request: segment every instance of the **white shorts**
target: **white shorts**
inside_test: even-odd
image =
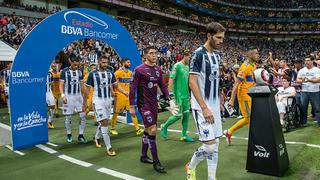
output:
[[[197,130],[199,137],[199,141],[207,141],[214,140],[222,136],[222,129],[221,118],[219,108],[218,111],[213,111],[211,110],[214,116],[214,123],[212,124],[210,124],[204,119],[203,114],[201,110],[198,110],[192,109],[192,113],[194,118]]]
[[[54,106],[55,104],[55,100],[53,95],[52,92],[46,92],[46,102],[47,106]]]
[[[64,106],[62,108],[63,115],[73,115],[71,114],[82,112],[83,100],[83,98],[81,94],[77,94],[79,95],[68,95],[64,96],[67,98],[67,103],[62,105]]]
[[[96,117],[96,119],[98,122],[102,120],[110,119],[112,104],[112,99],[93,99],[93,105]]]

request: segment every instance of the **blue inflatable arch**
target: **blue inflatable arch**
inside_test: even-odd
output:
[[[135,43],[129,32],[115,19],[102,12],[90,9],[78,8],[62,11],[50,16],[37,25],[27,36],[19,48],[12,66],[9,89],[10,95],[11,118],[12,140],[14,150],[21,149],[38,144],[48,142],[47,114],[46,109],[46,101],[45,92],[46,78],[48,70],[52,61],[60,50],[70,43],[80,39],[91,38],[103,41],[109,45],[122,57],[127,57],[131,60],[132,68],[141,63],[141,58],[139,52]]]

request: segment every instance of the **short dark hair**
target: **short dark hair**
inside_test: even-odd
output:
[[[153,49],[157,50],[157,48],[153,46],[149,46],[145,48],[143,52],[144,54],[148,54],[151,49]]]
[[[305,59],[310,58],[311,61],[314,61],[316,59],[314,55],[310,54],[306,56]]]
[[[224,32],[226,31],[226,27],[225,29],[224,26],[217,22],[212,22],[206,25],[206,33],[211,33],[209,34],[213,35],[219,32]]]
[[[103,55],[98,58],[98,62],[99,62],[103,59],[107,59],[108,61],[108,57],[104,55]]]
[[[122,64],[127,61],[130,60],[128,57],[125,57],[121,59],[120,63]]]
[[[191,54],[190,50],[189,49],[185,49],[182,54],[183,56],[187,56]]]
[[[294,61],[294,64],[302,64],[303,62],[303,60],[299,59],[298,59]]]
[[[69,60],[72,62],[80,62],[80,57],[79,57],[72,53],[72,54],[69,55]]]

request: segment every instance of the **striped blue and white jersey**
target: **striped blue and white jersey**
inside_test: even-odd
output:
[[[220,57],[219,53],[215,50],[211,55],[204,46],[201,46],[193,53],[191,58],[190,65],[190,74],[194,74],[198,75],[198,85],[202,96],[205,102],[209,109],[220,109],[219,94],[219,71]],[[191,107],[194,109],[201,110],[200,106],[191,91]]]
[[[90,72],[86,83],[88,86],[92,86],[94,90],[93,93],[93,99],[96,98],[111,98],[111,91],[112,85],[116,84],[115,76],[114,75],[110,70],[102,71],[95,70],[91,72]]]
[[[52,88],[53,76],[51,72],[48,72],[46,80],[46,93],[51,93],[52,92]]]
[[[77,95],[81,94],[81,83],[83,80],[83,74],[79,69],[75,70],[71,70],[69,66],[61,71],[60,80],[64,82],[64,94],[69,95]]]

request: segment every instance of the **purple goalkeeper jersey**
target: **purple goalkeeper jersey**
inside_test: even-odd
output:
[[[158,105],[157,94],[158,85],[167,100],[169,94],[168,90],[163,81],[161,68],[157,66],[151,66],[144,64],[141,65],[137,67],[136,67],[134,72],[132,84],[130,90],[130,95],[129,93],[130,101],[130,105],[134,105],[134,99],[136,91],[137,89],[137,105],[139,109],[143,108],[144,109],[149,109],[149,110],[157,112]]]

